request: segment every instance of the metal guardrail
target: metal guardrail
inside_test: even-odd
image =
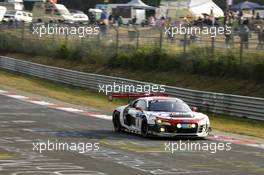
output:
[[[258,98],[225,94],[200,91],[186,89],[169,86],[166,86],[166,93],[173,96],[177,97],[183,100],[190,105],[198,107],[202,109],[213,113],[236,116],[240,117],[244,117],[252,119],[264,121],[264,98]],[[13,71],[18,72],[37,77],[58,82],[64,83],[70,85],[86,88],[97,90],[99,89],[99,85],[106,84],[112,84],[115,82],[116,84],[139,85],[153,85],[153,83],[149,83],[121,78],[101,75],[86,73],[75,71],[54,67],[43,65],[25,61],[15,59],[7,57],[0,56],[0,68]]]

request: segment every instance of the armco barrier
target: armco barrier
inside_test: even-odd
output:
[[[166,86],[166,93],[173,96],[180,98],[190,105],[199,107],[200,108],[214,113],[221,114],[236,116],[241,117],[246,117],[251,119],[262,120],[264,121],[264,98],[258,98],[225,94],[208,92],[192,90],[168,86]],[[98,90],[100,85],[105,84],[112,84],[114,81],[118,84],[139,85],[138,84],[142,85],[153,84],[151,83],[143,82],[121,78],[114,77],[81,72],[75,71],[54,67],[24,61],[2,56],[0,56],[0,68],[13,71],[18,72],[37,77],[45,79],[63,83],[75,86]]]

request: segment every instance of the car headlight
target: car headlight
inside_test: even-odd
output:
[[[197,126],[195,124],[191,124],[191,128],[195,128]]]
[[[164,125],[171,126],[171,123],[167,121],[164,119],[156,118],[155,122],[156,122],[157,125]]]
[[[165,132],[165,128],[160,128],[160,132]]]
[[[179,122],[177,125],[178,130],[179,129],[183,127],[182,126]]]
[[[161,119],[157,119],[156,121],[159,125],[160,124],[163,122]]]

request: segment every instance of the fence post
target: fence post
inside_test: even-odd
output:
[[[100,31],[100,33],[96,36],[98,36],[97,39],[98,45],[100,45],[102,35],[102,31]]]
[[[163,29],[161,27],[160,32],[160,43],[159,44],[160,52],[162,52],[163,44]]]
[[[26,28],[25,23],[23,23],[22,27],[21,40],[22,49],[24,49],[24,45],[25,35],[25,26]]]
[[[118,55],[119,49],[119,32],[118,27],[114,27],[114,29],[116,32],[116,55]]]
[[[54,45],[55,41],[55,31],[52,36],[52,42]]]
[[[187,46],[187,34],[184,35],[183,44],[183,53],[181,57],[181,66],[184,67],[186,54]]]
[[[66,32],[65,39],[65,45],[67,48],[68,42],[68,34]]]
[[[186,54],[187,42],[187,34],[184,35],[183,48],[183,54],[185,55]]]
[[[5,35],[2,35],[3,32],[2,33],[2,29],[4,31],[5,30],[1,28],[1,25],[0,27],[0,52],[3,48],[4,51],[4,41]]]
[[[240,60],[240,66],[244,65],[243,64],[243,54],[244,46],[244,42],[241,36],[240,38],[240,52],[239,56]]]
[[[136,43],[136,50],[138,50],[139,46],[139,42],[140,32],[135,25],[135,30],[137,34],[136,35],[137,38]]]
[[[81,52],[80,56],[81,54],[81,59],[83,59],[85,55],[84,54],[84,37],[81,38],[81,44],[80,42],[81,46],[79,47],[81,47],[80,52]]]
[[[215,46],[215,37],[211,37],[211,54],[213,55],[214,54]]]

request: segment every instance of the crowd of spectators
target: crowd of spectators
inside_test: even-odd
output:
[[[109,26],[136,25],[145,27],[162,28],[170,26],[176,26],[183,25],[191,27],[193,26],[198,27],[202,27],[206,26],[208,27],[215,26],[213,27],[224,26],[230,26],[232,29],[232,33],[225,33],[225,41],[227,48],[231,47],[234,43],[234,37],[239,36],[245,48],[249,48],[249,43],[253,33],[257,38],[257,49],[264,49],[264,19],[262,19],[259,12],[252,11],[252,17],[249,17],[248,14],[245,14],[241,11],[236,12],[232,11],[226,11],[224,17],[219,18],[215,18],[214,15],[213,8],[210,14],[205,14],[195,19],[189,16],[178,18],[177,20],[167,17],[162,16],[158,18],[154,16],[150,16],[145,19],[140,25],[136,16],[135,16],[127,23],[125,24],[122,16],[115,14],[109,13],[104,10],[101,16],[99,21],[93,20],[90,16],[90,20],[100,25],[102,33],[106,33]],[[192,35],[188,36],[190,40],[195,41],[199,36]],[[19,26],[19,23],[16,22],[11,24],[11,23],[6,25]],[[169,35],[168,38],[173,39]]]
[[[225,13],[224,24],[225,25],[231,26],[234,31],[235,32],[239,34],[241,39],[241,43],[245,46],[243,47],[247,49],[249,48],[249,41],[252,36],[253,31],[257,34],[258,41],[257,45],[257,49],[263,49],[264,47],[264,20],[260,18],[260,13],[253,10],[252,12],[252,16],[251,17],[247,16],[241,11],[237,12],[229,11]],[[231,34],[230,36],[226,36],[226,43],[228,47],[233,41],[233,37]]]
[[[234,43],[234,37],[239,36],[241,40],[240,40],[243,45],[245,49],[249,48],[249,42],[253,32],[257,34],[258,41],[257,49],[264,49],[264,20],[260,18],[260,14],[253,11],[252,17],[247,17],[249,16],[244,15],[242,11],[238,12],[229,11],[225,12],[225,16],[220,18],[215,18],[212,9],[211,14],[204,14],[200,17],[196,19],[189,17],[182,17],[177,20],[173,20],[170,18],[166,18],[163,16],[158,18],[154,16],[150,16],[139,25],[137,19],[135,15],[127,24],[124,24],[122,16],[117,15],[109,14],[105,11],[101,14],[100,24],[103,31],[107,30],[107,26],[111,26],[114,25],[118,26],[127,25],[138,25],[159,28],[163,28],[169,26],[177,26],[182,25],[189,26],[202,27],[206,26],[208,27],[215,26],[213,27],[226,26],[230,26],[232,29],[232,33],[225,33],[225,39],[226,47],[231,47]],[[197,39],[199,36],[192,35],[188,38],[193,41]],[[172,39],[170,36],[167,37]]]

